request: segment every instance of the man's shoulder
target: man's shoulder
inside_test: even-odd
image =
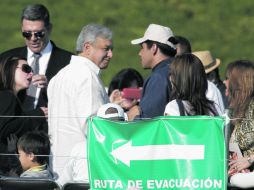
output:
[[[64,54],[70,56],[75,55],[73,53],[64,49],[58,47],[54,47],[52,51],[54,51],[60,54]]]
[[[52,52],[54,52],[54,53],[63,55],[67,56],[71,56],[74,54],[72,52],[68,51],[57,46],[52,42],[53,47]]]
[[[26,57],[27,51],[27,50],[26,46],[22,46],[24,47],[19,47],[10,49],[1,53],[0,55],[0,59],[1,58],[12,56],[16,56],[14,55],[18,56],[22,56]]]
[[[71,57],[73,55],[72,53],[58,47],[52,42],[53,46],[50,58],[48,63],[48,67],[47,69],[46,76],[48,77],[48,81],[49,80],[60,70],[70,63]]]
[[[153,73],[167,73],[169,70],[169,66],[171,62],[171,61],[170,59],[166,59],[164,60],[160,61],[162,62],[157,63],[155,67],[152,69]]]
[[[164,62],[163,64],[161,63],[153,70],[151,74],[151,78],[160,78],[164,79],[162,78],[166,79],[168,78],[169,70],[170,70],[169,65],[169,64]]]

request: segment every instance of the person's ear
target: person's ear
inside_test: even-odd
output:
[[[121,98],[121,94],[120,90],[116,89],[114,90],[113,90],[109,97],[111,103],[113,103],[120,104],[122,99]]]
[[[151,48],[151,49],[154,55],[155,54],[156,54],[158,50],[158,46],[155,44],[153,44]]]
[[[83,44],[83,53],[84,51],[86,55],[90,55],[92,45],[90,44],[92,43],[87,42]]]
[[[33,153],[29,153],[28,158],[29,156],[29,160],[33,162],[35,158],[35,155]]]

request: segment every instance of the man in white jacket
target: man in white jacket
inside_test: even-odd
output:
[[[57,181],[61,187],[62,186],[67,183],[71,182],[82,183],[89,183],[88,177],[87,164],[87,148],[84,140],[81,142],[76,144],[73,148],[70,154],[70,157],[62,172],[58,181]],[[123,121],[125,116],[124,115],[124,111],[122,107],[117,104],[112,103],[108,103],[103,105],[99,108],[96,115],[102,118],[117,121]]]
[[[78,37],[76,48],[78,55],[72,57],[69,65],[60,70],[56,76],[51,79],[48,88],[48,105],[49,115],[48,119],[49,127],[49,133],[51,140],[51,144],[52,158],[51,163],[57,178],[61,178],[63,168],[66,164],[72,150],[75,145],[83,142],[86,146],[86,134],[87,126],[86,119],[91,116],[96,114],[99,107],[104,104],[109,102],[109,100],[103,84],[99,76],[100,69],[106,69],[113,55],[112,51],[113,47],[111,30],[103,26],[95,24],[90,24],[84,27],[83,27]]]

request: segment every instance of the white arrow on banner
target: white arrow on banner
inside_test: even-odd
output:
[[[132,141],[128,141],[127,143],[119,147],[111,152],[111,155],[125,164],[125,165],[130,166],[130,161],[133,160],[164,160],[173,159],[194,160],[203,160],[204,158],[204,145],[172,145],[174,144],[168,145],[154,145],[136,146],[132,146]]]

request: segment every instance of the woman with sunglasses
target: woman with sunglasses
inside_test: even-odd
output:
[[[45,114],[47,114],[47,108],[42,108],[29,112],[30,116],[23,112],[20,99],[18,98],[18,94],[20,90],[27,89],[31,82],[33,73],[31,67],[27,63],[26,59],[21,57],[15,56],[17,57],[9,57],[5,59],[0,61],[0,150],[1,153],[8,153],[8,141],[8,137],[15,135],[18,138],[28,131],[35,130],[46,130],[46,123]],[[0,174],[7,174],[10,169],[10,165],[4,162],[4,164],[0,164]],[[7,160],[6,156],[0,156],[0,162],[3,163],[2,160],[9,161],[9,156]],[[43,116],[41,117],[31,117],[31,115],[36,116]]]

